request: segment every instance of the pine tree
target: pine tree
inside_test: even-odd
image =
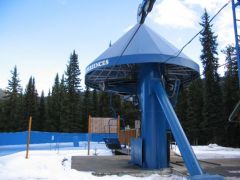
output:
[[[86,89],[84,93],[83,102],[82,111],[83,109],[82,113],[83,127],[83,132],[87,132],[88,130],[88,116],[90,115],[91,107],[90,93],[90,89],[87,85],[86,88]]]
[[[176,112],[178,117],[185,132],[189,139],[191,134],[190,135],[191,130],[190,123],[187,115],[188,109],[188,103],[187,98],[188,94],[187,89],[181,88],[181,90],[179,94],[178,101],[176,107]]]
[[[5,115],[4,113],[5,124],[6,130],[11,131],[15,131],[18,129],[19,123],[20,114],[18,107],[19,109],[19,97],[22,90],[21,86],[20,85],[20,81],[18,75],[17,68],[16,65],[11,73],[12,75],[11,80],[8,80],[8,86],[6,92],[4,109]]]
[[[226,55],[226,70],[225,75],[223,88],[224,88],[223,94],[224,104],[224,109],[226,117],[224,118],[226,119],[228,118],[238,100],[238,77],[237,60],[237,56],[236,58],[234,47],[230,46],[227,46],[225,50],[221,51]]]
[[[98,116],[98,94],[96,90],[97,89],[94,89],[91,94],[92,94],[91,99],[91,116],[95,117]]]
[[[81,81],[80,76],[81,72],[80,72],[78,60],[78,56],[75,52],[75,50],[74,50],[70,57],[70,60],[68,66],[67,64],[67,69],[65,73],[66,77],[65,83],[66,81],[67,99],[67,117],[69,125],[70,130],[73,132],[79,132],[83,130],[82,124],[81,113],[81,98],[80,100],[81,87],[80,83]]]
[[[124,127],[128,125],[133,128],[134,128],[135,124],[135,120],[140,120],[140,114],[139,109],[135,106],[133,102],[129,101],[123,101],[121,107],[122,107],[120,113],[119,113],[121,117],[122,121],[123,120],[121,124],[122,124],[122,127]]]
[[[65,79],[63,74],[60,82],[59,91],[60,103],[59,101],[60,105],[60,130],[58,131],[65,132],[70,132],[69,125],[67,117],[67,92],[65,84]]]
[[[206,143],[202,141],[202,136],[201,129],[203,129],[205,127],[201,128],[201,124],[203,119],[203,90],[202,79],[199,78],[195,80],[189,85],[188,92],[188,98],[187,96],[188,104],[187,119],[189,120],[190,124],[190,133],[191,135],[190,140],[192,144],[202,144]]]
[[[21,92],[18,99],[18,118],[19,124],[16,130],[19,131],[27,130],[25,129],[27,128],[23,126],[24,118],[24,96],[22,92]]]
[[[37,103],[38,99],[38,95],[37,91],[35,87],[35,79],[32,77],[30,77],[28,84],[25,91],[24,98],[24,116],[23,127],[26,127],[23,129],[27,129],[27,127],[28,121],[30,116],[32,116],[32,130],[38,130],[40,125],[39,124],[37,113],[37,107],[38,109]]]
[[[202,62],[203,66],[203,73],[205,77],[204,96],[204,107],[203,112],[204,120],[201,124],[202,128],[204,128],[205,142],[208,143],[212,142],[217,143],[221,142],[223,127],[222,108],[221,93],[221,89],[219,83],[219,75],[217,71],[218,70],[217,45],[218,47],[217,40],[217,36],[215,36],[212,30],[212,26],[209,22],[209,16],[206,9],[202,17],[202,21],[200,24],[203,28],[203,32],[202,30],[200,40],[202,47],[201,54],[200,58]]]
[[[109,102],[109,96],[107,92],[101,91],[99,95],[99,111],[98,113],[100,117],[111,117],[111,114]]]
[[[43,131],[45,130],[46,116],[46,109],[45,102],[44,91],[42,91],[39,104],[38,111],[38,119],[39,123],[38,121],[39,127],[38,125],[38,130]]]
[[[240,136],[240,127],[239,123],[232,123],[228,122],[228,119],[239,99],[238,75],[237,59],[235,49],[230,45],[229,45],[222,51],[226,56],[226,69],[223,86],[223,94],[224,112],[225,128],[226,128],[224,145],[229,146],[240,146],[239,140]]]
[[[52,105],[52,101],[51,92],[49,89],[48,95],[46,99],[46,108],[47,106],[46,110],[47,108],[46,112],[47,116],[44,128],[46,132],[47,131],[50,132],[54,131],[52,124],[53,124],[52,121],[51,117],[52,115],[52,107],[51,109]]]
[[[112,97],[110,99],[110,107],[112,114],[113,117],[117,118],[118,115],[120,115],[121,109],[121,100],[120,95],[116,94],[112,94]]]
[[[61,105],[60,87],[59,77],[57,73],[54,82],[54,84],[52,88],[51,100],[49,102],[50,105],[49,110],[49,126],[51,131],[60,131],[60,123]]]
[[[0,97],[0,132],[4,132],[5,128],[4,127],[5,125],[4,120],[3,107],[3,101]]]

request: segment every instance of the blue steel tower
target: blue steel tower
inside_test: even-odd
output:
[[[122,95],[131,95],[137,97],[141,113],[141,134],[140,138],[133,139],[131,143],[131,161],[146,169],[159,169],[169,167],[168,154],[167,131],[171,131],[177,143],[182,156],[189,173],[192,178],[206,179],[221,179],[221,176],[211,176],[204,174],[200,166],[184,132],[173,108],[176,101],[180,84],[185,87],[193,80],[199,76],[199,66],[192,60],[182,53],[177,57],[179,50],[162,37],[157,34],[144,24],[144,19],[147,15],[140,12],[140,19],[136,25],[86,67],[85,84],[92,88]],[[144,8],[147,3],[145,0],[139,9],[151,10],[153,4],[148,3],[148,8]]]

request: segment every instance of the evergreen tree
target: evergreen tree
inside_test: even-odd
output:
[[[60,131],[60,123],[61,105],[60,87],[60,85],[58,73],[55,78],[53,87],[52,88],[51,100],[49,101],[50,105],[49,110],[49,119],[50,123],[49,126],[51,131]]]
[[[5,127],[4,120],[3,107],[3,101],[4,100],[0,99],[0,132],[3,132],[5,130],[4,125]]]
[[[120,116],[122,120],[121,125],[123,128],[128,125],[133,128],[134,128],[135,124],[135,120],[140,120],[140,114],[139,109],[135,106],[133,102],[129,101],[123,101],[121,107],[122,107],[120,112]]]
[[[80,72],[78,60],[78,56],[75,52],[75,50],[74,50],[70,57],[70,60],[68,66],[67,64],[67,69],[65,73],[66,77],[66,81],[67,99],[67,103],[66,101],[67,107],[67,117],[69,125],[70,130],[73,132],[79,132],[83,130],[81,114],[81,104],[80,93],[81,88],[80,83],[81,81],[80,76],[81,72]]]
[[[235,53],[234,47],[230,46],[227,46],[225,50],[221,51],[226,55],[226,69],[224,81],[223,90],[223,94],[225,117],[223,118],[228,119],[229,116],[238,100],[238,79],[237,60],[236,55],[234,55]]]
[[[205,138],[205,143],[217,143],[221,142],[223,126],[222,109],[221,93],[221,89],[219,83],[219,75],[217,71],[218,67],[217,48],[218,44],[217,43],[217,36],[215,36],[212,30],[212,26],[209,22],[209,16],[206,9],[202,17],[202,21],[200,24],[203,28],[203,32],[202,30],[200,40],[202,47],[202,53],[200,57],[203,65],[203,73],[205,77],[204,96],[204,107],[203,112],[204,120],[201,124],[202,128],[206,130],[204,132]]]
[[[112,97],[110,99],[110,108],[112,112],[112,116],[116,118],[117,118],[118,115],[120,115],[121,109],[121,100],[120,95],[116,94],[112,94]]]
[[[39,124],[37,113],[37,107],[38,109],[37,103],[38,99],[38,95],[37,91],[35,87],[35,79],[32,77],[30,77],[28,84],[25,91],[24,100],[24,116],[23,125],[24,129],[27,129],[28,125],[28,121],[30,116],[32,116],[32,130],[38,130],[40,125]]]
[[[20,131],[26,130],[26,127],[23,126],[24,118],[24,96],[22,92],[21,92],[18,99],[18,118],[19,124],[17,129],[15,130]]]
[[[59,88],[60,108],[60,131],[65,132],[70,132],[67,116],[67,92],[65,84],[65,79],[63,74],[62,76]]]
[[[38,121],[39,127],[38,125],[38,130],[43,131],[45,130],[46,116],[46,109],[45,102],[44,91],[42,91],[39,104],[38,111]]]
[[[187,94],[188,93],[186,89],[182,88],[181,89],[181,90],[179,94],[178,101],[176,107],[176,113],[186,134],[188,137],[189,138],[191,134],[190,135],[190,131],[191,129],[190,124],[187,114],[188,109]]]
[[[51,99],[52,99],[51,95],[51,91],[49,89],[48,95],[46,99],[46,110],[47,108],[46,113],[47,116],[45,124],[44,128],[45,130],[46,131],[50,132],[55,130],[52,129],[52,122],[51,117],[52,107],[51,109],[52,105],[51,106],[52,102]]]
[[[96,90],[97,89],[94,89],[91,94],[92,94],[91,101],[91,116],[95,117],[98,116],[98,94]]]
[[[188,103],[187,119],[189,120],[190,126],[190,142],[193,144],[203,144],[206,143],[202,141],[202,139],[201,134],[202,136],[201,129],[204,129],[199,125],[201,125],[203,118],[203,90],[202,79],[199,78],[195,80],[189,85],[188,91],[188,95],[187,99]]]
[[[88,86],[86,86],[86,89],[84,93],[83,102],[82,111],[83,109],[82,113],[83,127],[83,132],[87,132],[88,130],[88,116],[89,116],[91,112],[90,113],[91,109],[91,105],[90,94],[90,90]]]
[[[109,102],[109,94],[107,92],[101,91],[99,97],[99,111],[98,113],[100,117],[111,117],[111,114]]]
[[[223,87],[223,95],[224,111],[224,115],[226,135],[224,139],[224,145],[229,146],[240,146],[239,137],[240,139],[240,127],[239,123],[230,123],[229,124],[228,119],[239,99],[238,75],[237,59],[236,54],[234,47],[230,46],[227,46],[225,50],[221,51],[226,55],[226,69]]]
[[[11,73],[12,75],[11,80],[8,80],[8,86],[6,92],[4,110],[5,114],[4,115],[5,122],[5,126],[8,131],[15,131],[18,129],[19,123],[20,113],[18,107],[19,109],[19,97],[22,90],[22,89],[20,85],[20,81],[18,75],[17,68],[16,65]]]

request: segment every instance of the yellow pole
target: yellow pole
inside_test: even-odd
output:
[[[29,150],[30,138],[31,132],[32,120],[32,116],[30,116],[29,120],[28,133],[27,145],[26,152],[26,159],[28,159],[29,155]]]
[[[91,117],[89,114],[88,123],[88,155],[90,155],[90,141],[91,127]]]

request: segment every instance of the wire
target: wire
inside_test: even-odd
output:
[[[136,30],[133,34],[129,41],[123,50],[121,54],[114,64],[110,70],[110,72],[108,72],[108,77],[110,75],[113,69],[117,64],[118,62],[122,57],[124,53],[132,41],[142,25],[144,24],[144,22],[142,23],[138,23],[138,26]],[[147,12],[145,18],[146,18],[149,13],[150,12]]]
[[[115,67],[119,61],[122,57],[124,53],[132,41],[142,25],[143,24],[138,24],[138,27],[137,28],[130,39],[127,43],[120,55],[113,65],[111,67],[107,75],[107,77],[104,81],[103,83],[107,82],[108,78]],[[101,71],[100,76],[103,72],[103,70],[106,68],[102,69],[102,73]],[[104,92],[104,89],[103,90]]]
[[[199,32],[190,39],[180,50],[177,54],[178,55],[172,56],[174,57],[169,57],[168,59],[163,62],[164,63],[165,63],[172,59],[176,58],[180,55],[187,45],[188,45],[201,33],[204,29],[203,27]],[[232,1],[230,0],[227,2],[227,3],[222,6],[214,16],[210,19],[209,24],[213,21],[218,14]]]
[[[219,68],[226,65],[235,60],[236,59],[233,59],[223,64],[219,65],[218,64],[218,68]],[[200,77],[204,75],[206,73],[202,72],[204,73],[200,74]]]

